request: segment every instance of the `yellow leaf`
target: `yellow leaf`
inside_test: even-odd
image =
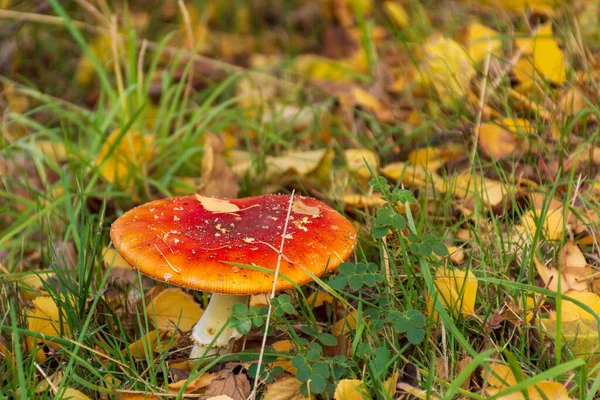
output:
[[[512,371],[507,365],[495,362],[489,363],[489,368],[484,370],[484,390],[486,395],[493,396],[500,394],[498,399],[505,400],[525,400],[525,397],[521,391],[506,395],[500,393],[510,388],[518,383],[518,382]],[[526,391],[529,399],[541,400],[544,399],[569,400],[568,392],[564,386],[559,383],[551,381],[543,381],[533,386],[527,387]]]
[[[450,255],[450,258],[453,264],[457,265],[461,264],[464,260],[465,256],[465,252],[462,248],[458,248],[455,246],[448,246],[448,250]]]
[[[436,90],[441,100],[446,105],[458,100],[465,95],[470,83],[471,78],[476,74],[468,54],[462,46],[453,40],[449,38],[438,36],[434,36],[425,43],[422,50],[423,58],[420,64],[420,75],[421,83]]]
[[[162,330],[173,330],[177,326],[179,330],[188,331],[198,322],[203,313],[203,311],[199,304],[195,302],[193,296],[189,295],[178,288],[169,288],[161,292],[156,296],[152,298],[151,302],[147,305],[150,321],[155,324],[155,327]]]
[[[291,376],[278,380],[268,385],[265,393],[262,398],[264,400],[308,400],[308,397],[305,397],[300,394],[300,387],[302,386],[302,382],[298,381],[295,377]]]
[[[456,316],[460,313],[468,315],[475,315],[475,305],[478,283],[476,278],[471,271],[465,271],[457,269],[453,270],[442,268],[436,272],[436,277],[434,282],[436,290],[436,294],[443,307]],[[437,313],[434,307],[434,299],[431,293],[428,296],[428,310],[433,319],[437,319]]]
[[[517,39],[517,46],[523,53],[532,55],[534,67],[540,74],[551,82],[557,84],[561,84],[565,82],[566,78],[565,59],[564,54],[553,35],[551,21],[540,26],[534,36],[530,38]]]
[[[383,5],[385,10],[388,15],[400,30],[401,30],[407,27],[409,22],[409,17],[407,13],[401,4],[395,1],[385,1]]]
[[[235,213],[241,210],[237,205],[232,203],[229,201],[221,199],[211,197],[203,196],[196,194],[196,198],[202,205],[206,210],[215,213]]]
[[[501,204],[507,197],[509,190],[517,190],[505,185],[498,181],[476,175],[472,175],[469,173],[463,173],[455,176],[452,180],[443,182],[446,186],[445,191],[451,191],[457,197],[463,200],[466,207],[473,210],[478,202],[482,202],[485,207],[492,208]]]
[[[28,299],[33,299],[41,294],[41,291],[44,290],[44,282],[54,277],[55,273],[44,272],[40,271],[41,272],[30,273],[26,274],[22,279],[19,279],[19,286],[23,289],[22,294]]]
[[[384,390],[387,395],[388,398],[394,398],[396,393],[396,388],[398,381],[399,372],[395,371],[384,383]]]
[[[334,394],[334,400],[361,400],[369,398],[365,392],[364,388],[361,380],[353,379],[343,379],[338,382]]]
[[[540,226],[542,236],[547,240],[553,241],[560,240],[565,226],[563,215],[563,209],[561,206],[559,209],[553,210],[547,210],[544,221],[541,221],[541,210],[530,210],[522,217],[521,222],[522,226],[524,227],[531,237],[533,237]]]
[[[484,123],[479,129],[479,145],[483,152],[494,159],[500,159],[505,158],[513,154],[518,149],[519,141],[515,135],[507,130],[496,124],[490,123]]]
[[[408,162],[414,165],[419,166],[431,171],[436,171],[444,164],[449,161],[456,161],[466,156],[466,151],[464,146],[451,144],[440,147],[424,147],[411,151],[408,157]]]
[[[108,62],[113,59],[112,42],[111,35],[104,34],[95,38],[88,46],[91,53],[97,60],[99,64],[108,68],[109,67]],[[81,86],[88,86],[91,84],[96,73],[95,67],[90,58],[86,55],[82,55],[79,60],[75,74],[76,80]]]
[[[357,148],[355,149],[348,149],[344,151],[344,154],[348,170],[358,178],[364,181],[371,179],[371,174],[367,165],[376,173],[379,166],[379,158],[377,154],[371,150],[367,149],[361,149]]]
[[[561,292],[564,293],[570,290],[586,291],[589,290],[590,285],[590,281],[593,277],[594,270],[590,267],[578,268],[571,271],[562,271],[562,273],[556,268],[552,266],[548,266],[541,261],[537,255],[534,255],[533,259],[536,270],[549,290],[557,291],[560,282]]]
[[[350,331],[356,329],[357,321],[357,311],[353,311],[342,319],[339,320],[333,325],[332,332],[335,336],[340,336],[344,335]]]
[[[488,385],[495,388],[500,389],[507,388],[513,386],[517,384],[517,380],[512,371],[507,365],[495,362],[489,363],[489,368],[484,369],[483,375],[484,381],[484,385]]]
[[[119,268],[132,269],[131,265],[123,258],[115,248],[105,246],[103,250],[103,262],[104,264],[113,268]]]
[[[568,239],[563,248],[563,267],[568,269],[577,268],[584,268],[587,266],[587,262],[583,254],[579,248],[575,243]]]
[[[90,397],[87,396],[81,392],[75,389],[71,388],[67,388],[63,393],[62,391],[62,396],[59,398],[63,399],[68,400],[66,399],[75,400],[90,400]]]
[[[404,382],[400,382],[397,384],[397,388],[402,391],[421,400],[428,400],[432,399],[435,400],[439,399],[439,397],[429,392],[413,386]]]
[[[397,180],[401,179],[402,183],[408,186],[418,188],[425,188],[431,185],[440,192],[444,192],[446,187],[442,178],[438,174],[433,171],[428,170],[420,166],[411,165],[403,162],[394,162],[383,167],[381,171],[383,175],[391,179]]]
[[[60,310],[52,297],[46,296],[34,298],[33,302],[34,308],[27,312],[27,322],[28,330],[47,336],[70,336],[69,328],[66,323],[62,324],[62,330],[61,326]],[[30,349],[34,348],[34,343],[41,341],[28,335],[27,342]],[[49,340],[42,340],[44,343],[57,345]],[[62,320],[64,321],[64,315]]]
[[[133,182],[133,178],[143,165],[149,162],[152,158],[154,148],[153,141],[153,135],[145,135],[139,131],[130,130],[123,135],[120,129],[113,131],[105,141],[96,158],[96,162],[100,169],[100,173],[106,181],[124,188],[128,188]]]
[[[309,305],[314,308],[316,308],[322,306],[326,303],[333,304],[333,299],[332,295],[326,292],[322,291],[317,291],[319,292],[314,292],[309,295],[306,301],[308,305]]]
[[[477,63],[484,60],[487,56],[488,52],[493,56],[498,55],[502,47],[502,43],[499,37],[499,33],[496,31],[477,22],[472,22],[467,28],[467,40],[466,45],[469,55],[474,62]]]
[[[154,353],[158,353],[160,351],[164,351],[170,340],[170,333],[166,331],[162,331],[158,332],[154,330],[143,336],[143,337],[132,343],[126,348],[121,351],[122,356],[128,356],[129,354],[136,359],[146,359],[153,356]]]

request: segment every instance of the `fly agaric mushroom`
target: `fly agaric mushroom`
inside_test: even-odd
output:
[[[274,272],[280,258],[279,275],[275,289],[279,291],[293,288],[293,282],[301,285],[312,280],[303,268],[318,276],[335,269],[352,254],[357,238],[355,228],[346,218],[319,200],[295,195],[291,207],[282,255],[278,256],[291,198],[287,195],[271,195],[229,200],[196,195],[152,201],[128,211],[112,224],[110,235],[115,247],[127,262],[145,274],[157,280],[192,289],[213,293],[208,306],[193,330],[192,337],[195,343],[190,357],[196,358],[206,354],[224,354],[230,351],[233,342],[242,336],[233,328],[225,327],[235,303],[247,304],[250,295],[267,293],[272,291],[274,274],[239,265],[251,265]],[[209,348],[214,339],[213,347]]]

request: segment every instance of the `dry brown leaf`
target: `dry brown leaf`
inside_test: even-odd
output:
[[[241,210],[238,206],[226,200],[203,196],[196,193],[196,198],[202,205],[206,210],[215,213],[235,213]]]
[[[448,246],[448,251],[450,255],[450,258],[453,264],[458,265],[462,264],[462,261],[463,263],[465,257],[465,253],[463,249],[455,246]]]
[[[223,371],[210,383],[206,389],[205,395],[209,397],[211,396],[226,395],[230,397],[234,400],[246,400],[250,394],[251,388],[247,375],[242,373],[236,374],[230,369]]]
[[[370,398],[367,394],[364,388],[362,381],[357,379],[342,379],[337,383],[336,388],[334,394],[334,400],[362,400]]]
[[[195,393],[208,386],[220,373],[204,373],[194,379],[185,386],[185,393]],[[188,379],[185,379],[175,382],[169,384],[169,391],[175,392],[179,392],[186,383]]]
[[[185,332],[191,330],[194,325],[198,322],[204,311],[191,295],[178,288],[170,288],[163,291],[149,301],[146,306],[149,312],[150,321],[160,330],[173,330],[178,329]]]
[[[207,196],[230,198],[236,198],[240,188],[235,175],[225,161],[223,155],[225,147],[222,139],[216,135],[211,133],[207,133],[205,139],[203,156],[202,161],[201,184],[196,193]]]
[[[292,212],[303,215],[307,215],[311,216],[315,218],[319,216],[321,211],[318,206],[310,206],[302,202],[301,198],[295,197],[292,206]]]
[[[266,390],[262,398],[264,400],[308,400],[308,397],[302,396],[300,392],[300,387],[302,386],[302,382],[298,381],[294,376],[290,376],[277,380],[276,381],[268,385]]]

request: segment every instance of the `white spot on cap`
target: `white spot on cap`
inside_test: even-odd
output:
[[[178,221],[181,219],[176,216],[174,216],[173,219],[174,221]]]
[[[172,278],[172,274],[170,273],[165,273],[163,276],[165,282],[167,282]]]

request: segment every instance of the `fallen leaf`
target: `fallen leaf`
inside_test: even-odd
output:
[[[154,149],[154,135],[146,135],[138,131],[130,130],[123,134],[121,130],[117,129],[110,134],[103,144],[96,158],[96,163],[102,176],[107,182],[123,188],[128,188],[132,185],[134,177],[132,171],[138,171],[151,160]]]
[[[376,153],[368,149],[348,149],[343,152],[346,160],[346,164],[350,173],[363,182],[370,180],[372,176],[369,168],[377,173],[379,166],[379,158]]]
[[[337,383],[333,399],[336,400],[361,400],[369,398],[366,393],[361,380],[355,379],[342,379]]]
[[[435,172],[444,164],[450,161],[458,161],[462,159],[466,156],[466,150],[464,146],[451,144],[440,147],[426,147],[411,151],[408,157],[408,162],[413,165],[418,166],[430,171]]]
[[[533,130],[528,120],[507,118],[495,123],[486,123],[481,125],[479,129],[479,145],[483,152],[494,159],[502,159],[512,155],[518,150],[521,152],[527,149],[523,146],[527,143],[523,140],[523,136],[531,134]]]
[[[170,383],[168,387],[170,392],[178,392],[185,386],[185,393],[195,393],[208,386],[220,373],[204,373],[194,379],[186,385],[187,379],[184,379],[176,382]]]
[[[429,314],[433,319],[437,319],[437,312],[434,307],[433,295],[436,295],[444,308],[452,314],[456,316],[460,313],[467,315],[475,315],[475,303],[477,292],[478,283],[477,279],[470,270],[466,271],[456,269],[452,270],[445,268],[441,268],[436,271],[436,276],[434,282],[436,293],[428,295],[428,308]]]
[[[226,200],[210,197],[203,196],[196,193],[196,198],[202,205],[206,210],[215,213],[235,213],[241,210],[238,206]]]
[[[475,70],[472,65],[470,58],[463,46],[451,39],[441,36],[435,35],[427,40],[422,49],[423,56],[420,65],[420,79],[422,84],[427,87],[433,87],[439,95],[441,101],[445,104],[449,104],[460,99],[465,95],[470,83],[471,78],[475,75]]]
[[[344,336],[347,333],[356,328],[357,320],[357,311],[353,311],[347,315],[342,319],[339,320],[333,325],[332,332],[336,337]]]
[[[499,56],[502,47],[502,43],[499,33],[493,29],[483,25],[478,22],[471,22],[466,29],[466,36],[465,45],[468,51],[468,53],[475,64],[483,61],[487,56],[489,52],[491,56]]]
[[[322,306],[326,303],[333,304],[334,300],[332,295],[326,292],[322,291],[317,291],[319,292],[314,292],[309,295],[306,300],[307,304],[311,306],[312,308],[316,308]]]
[[[589,290],[595,271],[589,267],[575,269],[571,271],[560,271],[554,266],[544,264],[537,254],[534,254],[533,260],[536,270],[542,279],[545,285],[549,290],[558,291],[559,283],[560,283],[561,292],[564,293],[570,290],[586,291]]]
[[[404,382],[400,382],[397,384],[397,388],[402,391],[421,400],[427,400],[432,399],[436,400],[440,398],[439,397],[427,391],[420,389],[409,384]]]
[[[556,40],[553,36],[551,21],[540,26],[534,36],[530,38],[523,38],[515,40],[517,47],[525,54],[532,55],[534,67],[540,74],[551,82],[557,84],[561,84],[565,82],[566,78],[565,57]]]
[[[572,240],[567,240],[562,250],[562,256],[563,268],[571,269],[584,268],[587,266],[587,262],[583,254],[577,245]]]
[[[113,56],[111,35],[106,34],[102,34],[93,39],[88,45],[89,50],[92,56],[102,65],[109,68],[112,63]],[[90,86],[96,74],[96,68],[91,58],[84,54],[80,58],[77,65],[75,76],[76,81],[82,86]]]
[[[497,362],[488,363],[488,368],[484,369],[484,391],[487,396],[499,396],[498,399],[507,400],[525,400],[526,398],[521,391],[506,395],[502,395],[502,391],[509,389],[518,383],[517,379],[512,371],[508,366]],[[534,399],[539,400],[546,399],[569,400],[568,393],[565,387],[559,383],[545,380],[540,382],[534,386],[531,386],[524,389],[527,393],[528,399]]]
[[[87,396],[81,392],[75,389],[71,388],[67,388],[61,393],[63,394],[59,397],[62,399],[79,400],[92,400]]]
[[[230,397],[234,400],[246,400],[250,394],[251,388],[247,375],[243,373],[236,374],[230,369],[223,371],[210,383],[206,389],[205,395],[209,397],[214,396],[225,395]]]
[[[60,318],[60,311],[58,306],[52,297],[48,296],[43,296],[33,299],[33,309],[27,311],[27,330],[46,336],[69,337],[70,333],[68,324],[64,323],[65,317]],[[35,347],[34,344],[41,342],[58,348],[58,343],[53,342],[49,339],[43,339],[35,338],[31,336],[27,336],[27,346],[31,350]],[[38,352],[38,356],[42,357]]]
[[[154,354],[165,350],[171,339],[170,338],[171,333],[168,331],[159,331],[153,330],[131,344],[126,348],[121,351],[122,356],[126,356],[130,355],[134,358],[139,359],[147,359],[152,358]]]
[[[447,189],[441,176],[434,172],[426,169],[421,166],[417,166],[402,162],[396,162],[387,165],[381,169],[382,174],[387,177],[394,180],[401,180],[402,183],[410,187],[419,188],[426,188],[429,186],[433,186],[438,191],[443,192]]]
[[[397,28],[401,30],[407,28],[409,21],[409,17],[403,6],[399,2],[393,1],[386,1],[383,3],[383,7],[388,15],[395,24]]]
[[[150,300],[146,306],[149,312],[150,321],[160,330],[173,330],[178,329],[185,332],[190,331],[199,320],[204,312],[198,303],[195,302],[193,296],[184,292],[178,288],[170,288],[161,292]]]
[[[223,153],[225,149],[223,140],[215,134],[207,133],[205,139],[202,162],[201,181],[200,187],[197,189],[197,193],[205,196],[209,196],[229,198],[236,198],[240,188],[235,175],[225,161],[223,157]]]
[[[300,392],[300,387],[302,386],[302,382],[298,381],[294,376],[290,376],[280,379],[279,379],[272,383],[267,385],[267,388],[261,400],[308,400],[308,397],[302,396]]]
[[[302,202],[301,198],[295,196],[292,206],[292,212],[303,215],[307,215],[311,216],[315,218],[319,216],[321,212],[320,208],[317,206],[310,206]]]
[[[542,324],[549,334],[553,337],[557,334],[561,334],[577,358],[588,359],[588,365],[592,366],[597,364],[600,359],[598,352],[599,343],[598,340],[598,325],[597,321],[600,316],[600,296],[594,293],[571,290],[565,293],[565,295],[578,301],[589,307],[594,312],[591,313],[572,302],[563,298],[561,305],[561,325],[557,326],[557,318],[555,312],[551,312],[548,318],[542,319]]]
[[[485,208],[490,209],[498,206],[509,199],[508,194],[517,192],[516,188],[505,185],[498,181],[491,179],[468,173],[461,173],[444,182],[446,183],[445,191],[450,191],[458,198],[462,199],[465,206],[469,209],[474,209],[479,202],[483,204]]]

